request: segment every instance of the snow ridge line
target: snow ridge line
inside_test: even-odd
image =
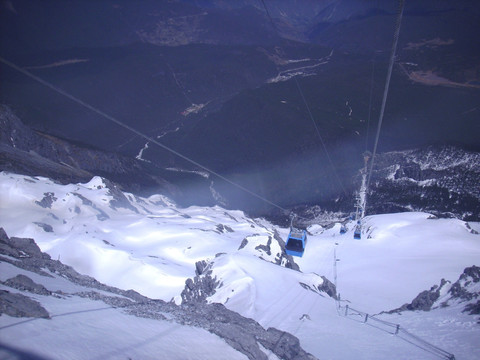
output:
[[[393,335],[395,335],[405,341],[423,350],[439,357],[440,358],[448,360],[455,360],[455,356],[452,354],[430,343],[402,328],[400,324],[397,324],[376,318],[375,316],[350,307],[348,304],[344,307],[340,304],[339,299],[337,310],[339,315],[350,319],[354,321],[361,322]],[[372,324],[372,321],[378,324]],[[343,309],[345,311],[339,311]]]

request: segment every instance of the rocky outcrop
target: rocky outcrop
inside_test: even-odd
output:
[[[337,299],[336,288],[334,284],[324,276],[321,276],[322,282],[321,282],[317,285],[310,286],[310,285],[300,282],[300,285],[305,289],[313,291],[317,293],[326,293],[326,294],[334,299]]]
[[[337,299],[337,297],[336,286],[329,280],[324,276],[321,276],[322,280],[323,278],[323,283],[319,286],[318,287],[319,290],[326,293],[326,294],[335,299]]]
[[[44,196],[41,201],[35,201],[36,204],[44,208],[51,208],[52,204],[58,199],[54,196],[55,194],[51,192],[46,192],[48,193],[44,193]]]
[[[295,262],[292,256],[287,254],[285,251],[285,242],[277,231],[278,230],[274,230],[273,234],[267,238],[265,243],[262,239],[266,237],[261,237],[257,234],[255,234],[243,239],[238,249],[239,250],[249,248],[250,251],[255,250],[254,254],[262,259],[293,270],[300,271],[299,267]],[[275,251],[271,248],[275,246]]]
[[[443,279],[442,278],[440,285],[436,285],[432,286],[430,290],[423,291],[413,299],[411,303],[405,304],[398,308],[389,312],[389,313],[407,311],[407,310],[411,311],[420,310],[425,311],[429,311],[435,303],[440,297],[440,292],[442,288],[446,285],[451,283]]]
[[[441,304],[445,306],[454,301],[465,302],[468,304],[466,304],[463,311],[473,315],[480,314],[480,267],[474,265],[474,266],[466,268],[459,278],[452,286],[448,292],[451,298]]]
[[[14,317],[48,318],[50,317],[49,312],[36,301],[24,295],[3,290],[0,290],[0,315],[5,314]]]
[[[474,265],[464,269],[458,280],[452,284],[451,282],[442,279],[439,285],[435,285],[429,290],[421,292],[411,303],[405,304],[401,307],[388,312],[389,313],[407,311],[413,311],[417,310],[428,311],[440,307],[446,307],[455,304],[462,304],[463,308],[463,312],[467,312],[472,315],[480,314],[480,267]]]
[[[43,285],[35,283],[34,281],[25,275],[20,274],[7,280],[2,284],[22,291],[27,291],[34,294],[43,295],[52,295],[52,292],[46,289]]]
[[[182,303],[207,303],[207,298],[215,293],[216,289],[220,284],[216,277],[212,277],[211,263],[207,263],[204,259],[196,263],[195,277],[192,279],[188,278],[185,283],[185,287],[181,294]]]
[[[108,214],[94,204],[92,201],[88,199],[84,196],[78,193],[74,192],[71,194],[81,199],[83,205],[89,206],[93,209],[99,213],[96,216],[99,221],[103,221],[106,220],[110,218]]]

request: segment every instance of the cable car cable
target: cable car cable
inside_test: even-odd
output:
[[[338,175],[335,167],[327,149],[324,142],[317,125],[312,114],[309,106],[305,98],[298,81],[296,76],[293,76],[298,89],[308,112],[309,116],[313,123],[317,134],[319,138],[335,176],[343,191],[347,197],[347,193],[339,176]],[[278,37],[281,38],[280,34],[269,12],[264,0],[261,0],[266,13]]]
[[[271,23],[274,30],[277,35],[277,36],[281,38],[278,30],[271,16],[270,15],[269,11],[264,1],[265,0],[261,0],[262,3],[266,13]]]
[[[367,182],[366,188],[368,192],[368,190],[370,183],[373,170],[374,162],[378,144],[385,108],[391,77],[393,66],[395,59],[397,45],[400,31],[401,23],[404,7],[405,0],[399,0],[399,6],[397,19],[396,24],[389,65],[387,75],[383,96],[377,129],[375,140]]]
[[[375,53],[372,62],[371,80],[370,87],[369,104],[368,111],[367,126],[365,144],[365,150],[368,151],[368,144],[369,132],[371,116],[372,108],[373,93],[374,85],[375,62]]]
[[[200,168],[251,195],[286,213],[290,212],[281,206],[261,196],[239,184],[216,172],[192,159],[165,145],[153,138],[141,132],[110,115],[102,111],[80,99],[63,90],[51,83],[39,77],[7,60],[0,56],[0,62],[27,76],[49,88],[62,95],[94,112],[112,122],[126,129],[168,151],[186,161]]]
[[[343,191],[346,196],[348,194],[347,193],[335,169],[335,167],[331,158],[321,135],[318,127],[311,112],[310,108],[305,98],[298,81],[296,76],[294,76],[294,79],[300,94],[305,105],[310,118],[313,124],[319,139],[328,159],[329,162],[333,170],[335,176]]]

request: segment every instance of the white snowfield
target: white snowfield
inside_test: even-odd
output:
[[[114,198],[101,178],[96,177],[86,184],[59,185],[47,179],[0,173],[0,224],[10,237],[32,237],[42,250],[52,257],[99,281],[125,290],[133,289],[148,297],[180,303],[186,279],[195,277],[195,262],[206,259],[220,284],[208,301],[221,303],[244,316],[255,319],[265,328],[274,327],[291,333],[299,338],[302,347],[319,359],[438,359],[438,356],[368,323],[339,315],[336,301],[317,288],[323,283],[322,275],[336,283],[342,306],[348,305],[371,315],[394,309],[412,301],[420,292],[440,283],[441,278],[455,282],[466,267],[480,264],[480,235],[472,233],[465,222],[453,219],[433,219],[426,213],[406,213],[370,216],[365,218],[361,240],[353,240],[353,223],[348,223],[348,233],[340,235],[340,223],[328,229],[315,225],[311,225],[304,257],[295,259],[302,272],[295,271],[275,264],[281,247],[273,237],[276,230],[285,239],[289,231],[259,219],[251,219],[240,211],[200,207],[178,208],[168,199],[158,195],[143,199],[125,192],[129,205],[112,206]],[[204,330],[171,322],[134,317],[100,302],[73,296],[67,301],[49,296],[31,295],[50,312],[52,319],[29,319],[0,316],[0,344],[52,359],[246,359],[244,355],[231,348],[224,340]],[[463,313],[462,303],[426,312],[418,311],[392,315],[382,314],[377,317],[398,324],[412,333],[454,355],[456,359],[480,359],[480,317]],[[24,274],[51,290],[74,291],[61,277],[45,278],[22,270]],[[0,280],[4,281],[18,274],[19,269],[3,261],[0,255]],[[258,247],[270,242],[270,254]],[[0,290],[18,291],[1,284]],[[248,242],[243,248],[238,249],[245,238]],[[277,357],[265,351],[271,360]],[[480,229],[477,222],[470,227]]]

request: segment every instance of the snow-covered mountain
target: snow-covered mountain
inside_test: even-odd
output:
[[[22,122],[9,107],[1,105],[0,110],[0,169],[11,172],[48,177],[63,183],[78,182],[87,182],[97,173],[121,185],[122,189],[133,192],[150,193],[154,190],[174,199],[176,203],[185,206],[193,204],[202,205],[225,203],[231,207],[239,202],[248,208],[248,201],[242,202],[244,195],[235,196],[239,189],[232,191],[208,174],[188,171],[176,168],[163,169],[155,165],[109,152],[91,148],[33,130]],[[452,216],[468,221],[480,221],[480,195],[476,181],[480,174],[480,153],[451,146],[429,146],[413,150],[382,153],[377,155],[368,200],[368,214],[405,211],[424,211],[443,216]],[[305,201],[310,201],[312,191],[328,187],[316,182],[315,178],[305,174],[299,180],[304,191],[288,189],[280,191],[274,186],[279,179],[273,178],[257,182],[262,184],[262,192],[274,200],[296,197],[302,192]],[[338,212],[337,216],[350,212],[354,201],[353,195],[322,202],[320,206],[304,206],[295,208],[307,217],[325,216],[325,210]],[[346,187],[359,188],[360,176],[355,176],[351,182],[348,178],[343,179]],[[274,218],[273,212],[266,211],[266,215]],[[284,175],[289,173],[290,169],[283,169]],[[257,181],[262,175],[256,174]],[[270,187],[263,186],[266,181]],[[252,211],[261,212],[258,208]]]
[[[373,213],[395,212],[402,211],[422,211],[431,212],[440,216],[448,216],[470,221],[480,221],[480,189],[478,185],[478,179],[480,175],[480,154],[451,146],[430,146],[413,150],[392,152],[379,154],[375,161],[368,201]]]
[[[97,176],[87,183],[60,185],[46,178],[25,176],[2,172],[0,176],[0,225],[3,229],[0,250],[1,281],[0,352],[1,356],[57,359],[128,358],[224,358],[275,359],[280,358],[435,359],[440,357],[432,349],[439,348],[458,359],[475,359],[479,357],[478,278],[475,271],[480,253],[480,223],[468,223],[455,219],[439,219],[426,213],[402,213],[365,217],[361,241],[352,239],[354,223],[346,222],[348,233],[340,235],[340,222],[333,222],[328,226],[310,225],[304,258],[286,256],[283,246],[289,229],[276,226],[263,219],[252,219],[241,212],[215,207],[197,207],[181,208],[164,196],[156,195],[145,198],[121,191],[112,183]],[[442,279],[451,283],[450,291],[440,290],[439,304],[427,312],[402,308],[399,313],[386,313],[410,302]],[[426,348],[400,332],[395,336],[376,325],[378,321],[397,324],[431,346]],[[345,311],[346,305],[370,315],[368,322],[352,310]]]

